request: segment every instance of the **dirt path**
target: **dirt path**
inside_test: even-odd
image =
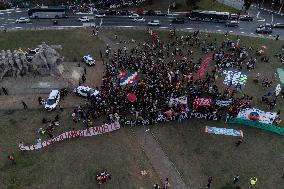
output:
[[[149,130],[148,133],[144,127],[140,127],[136,129],[134,129],[139,143],[143,149],[160,178],[164,182],[165,178],[169,178],[170,185],[171,185],[170,189],[189,189],[186,185],[182,179],[180,174],[173,164],[168,158],[162,149],[152,133]]]

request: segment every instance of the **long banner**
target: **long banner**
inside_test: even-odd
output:
[[[159,115],[155,118],[151,119],[135,120],[131,119],[132,120],[126,119],[121,119],[121,123],[124,125],[128,125],[132,126],[137,125],[145,125],[156,124],[161,122],[165,122],[181,120],[189,119],[194,118],[212,120],[218,120],[218,118],[216,114],[210,113],[203,113],[193,112],[189,112],[187,113],[185,112],[177,116],[173,115],[172,117],[168,117],[164,114]]]
[[[21,151],[26,151],[37,150],[48,146],[57,142],[62,141],[68,139],[83,137],[89,137],[98,135],[114,131],[120,129],[120,125],[119,122],[115,122],[117,123],[107,124],[106,124],[99,126],[93,127],[83,130],[74,130],[65,132],[52,139],[49,139],[39,143],[32,145],[28,145],[20,144],[19,147]]]
[[[276,133],[282,135],[284,135],[284,128],[275,126],[275,125],[263,123],[261,122],[259,122],[248,120],[237,118],[231,118],[233,119],[228,119],[227,123],[233,123],[245,125],[261,129]]]
[[[247,108],[242,110],[241,109],[237,116],[237,118],[244,119],[248,120],[255,121],[268,124],[272,124],[277,117],[277,113],[273,112],[267,112],[254,108]]]
[[[242,130],[229,129],[225,128],[221,128],[206,126],[205,128],[205,132],[219,135],[225,135],[234,136],[243,137],[243,133]]]
[[[203,77],[206,72],[208,65],[212,62],[213,56],[212,58],[212,54],[208,55],[205,59],[203,59],[199,70],[196,76],[195,80],[199,80]]]

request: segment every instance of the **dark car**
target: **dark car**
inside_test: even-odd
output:
[[[253,21],[253,17],[252,17],[248,15],[241,15],[239,19],[239,20],[244,21]]]
[[[227,27],[238,27],[239,25],[239,21],[235,20],[228,20],[225,25]]]
[[[145,15],[154,16],[156,15],[156,12],[154,10],[150,10],[148,11],[147,11]]]
[[[185,19],[183,18],[174,18],[172,21],[172,23],[179,24],[184,24],[185,23]]]
[[[277,23],[273,25],[273,28],[284,28],[284,23]]]
[[[272,32],[272,28],[268,26],[262,25],[256,28],[256,33],[265,34],[271,34]]]
[[[123,10],[118,13],[121,15],[126,16],[130,15],[130,12],[127,10]]]

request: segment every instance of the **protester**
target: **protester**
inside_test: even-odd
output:
[[[24,109],[28,109],[28,108],[27,104],[23,101],[21,101]]]
[[[212,181],[213,181],[213,177],[211,176],[209,176],[208,181],[206,187],[206,189],[210,189]]]
[[[233,179],[233,184],[236,184],[239,180],[240,176],[239,175],[235,175]]]
[[[164,184],[163,189],[167,189],[171,187],[170,186],[169,180],[170,179],[166,178]]]
[[[16,165],[16,161],[13,155],[9,155],[8,158],[8,160],[10,160],[12,164],[12,165]]]

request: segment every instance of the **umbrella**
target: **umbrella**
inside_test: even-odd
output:
[[[131,93],[130,92],[127,96],[127,99],[131,102],[135,102],[137,99],[136,95]]]

